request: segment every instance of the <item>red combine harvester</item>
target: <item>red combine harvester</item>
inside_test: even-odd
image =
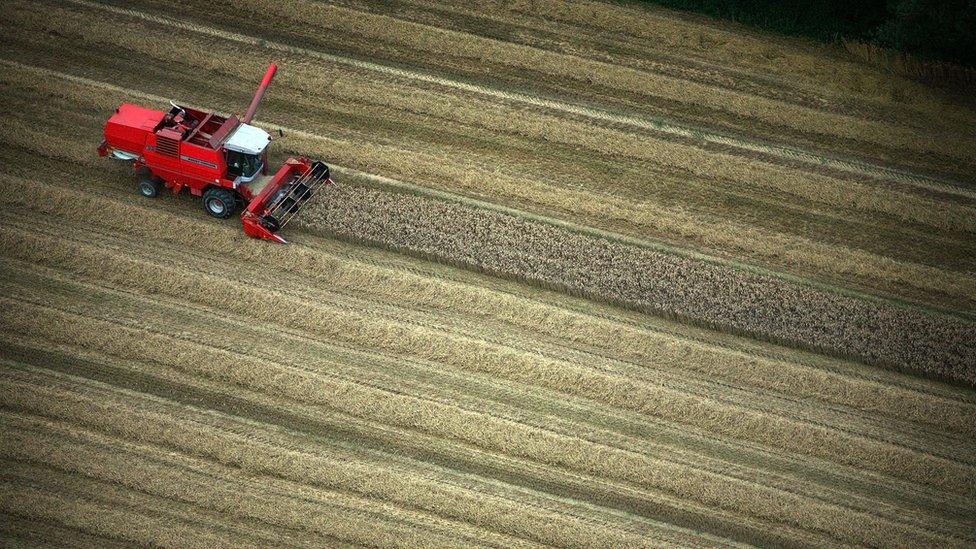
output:
[[[287,242],[276,233],[323,187],[332,184],[329,167],[322,162],[304,158],[289,158],[275,174],[268,175],[267,148],[272,136],[250,123],[277,69],[273,63],[268,69],[243,118],[228,117],[179,106],[171,101],[172,108],[166,113],[130,104],[122,104],[105,124],[105,138],[98,148],[99,155],[131,161],[137,171],[147,169],[150,175],[140,183],[140,193],[147,197],[156,197],[164,186],[177,194],[188,188],[192,195],[201,196],[205,210],[214,217],[227,219],[244,206],[242,218],[245,233],[250,236],[282,243]]]

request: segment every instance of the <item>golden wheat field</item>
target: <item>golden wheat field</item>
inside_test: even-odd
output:
[[[0,24],[0,546],[294,546],[499,547],[790,546],[960,547],[976,545],[976,112],[964,99],[864,64],[845,51],[631,4],[547,0],[491,2],[254,0],[9,0]],[[329,162],[338,183],[285,229],[288,247],[247,239],[238,220],[214,221],[191,196],[139,197],[131,165],[96,155],[105,120],[123,101],[165,111],[169,100],[228,113],[244,109],[265,67],[273,61],[280,69],[257,116],[257,125],[285,132],[274,144],[273,163],[302,154]]]

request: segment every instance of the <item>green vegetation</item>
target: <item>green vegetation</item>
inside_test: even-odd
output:
[[[850,2],[842,0],[784,0],[650,0],[650,2],[675,9],[700,13],[790,35],[803,36],[827,42],[843,39],[862,41],[921,57],[953,62],[972,67],[976,65],[976,36],[972,31],[976,26],[976,4],[965,0],[867,0],[860,2]]]

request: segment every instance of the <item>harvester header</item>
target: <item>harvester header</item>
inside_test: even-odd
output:
[[[290,158],[274,173],[269,175],[267,150],[272,138],[267,132],[250,124],[277,70],[277,66],[271,63],[243,117],[224,116],[171,103],[171,110],[164,112],[129,104],[122,104],[106,122],[103,141],[98,148],[99,155],[133,162],[133,168],[146,174],[139,187],[140,193],[147,197],[156,197],[164,187],[176,194],[186,191],[201,198],[204,209],[212,216],[224,219],[232,216],[243,207],[242,221],[245,233],[252,237],[286,243],[277,233],[324,187],[333,184],[329,168],[325,163],[303,157]]]

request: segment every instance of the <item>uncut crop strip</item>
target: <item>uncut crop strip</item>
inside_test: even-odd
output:
[[[329,199],[307,209],[303,224],[347,239],[366,242],[504,276],[528,280],[546,286],[657,314],[671,315],[708,326],[856,357],[869,362],[976,384],[976,325],[957,318],[932,316],[916,310],[860,300],[786,283],[780,280],[670,256],[645,249],[580,235],[514,216],[488,212],[418,196],[345,186],[336,190]],[[910,341],[904,334],[918,334]]]
[[[971,190],[946,180],[855,160],[843,159],[784,146],[764,144],[760,142],[683,126],[672,121],[628,116],[545,98],[458,81],[420,72],[344,57],[188,22],[185,18],[175,19],[141,11],[115,7],[85,0],[70,0],[75,4],[140,18],[156,23],[212,35],[250,45],[276,50],[297,53],[359,68],[547,108],[570,114],[692,138],[818,165],[829,165],[837,169],[887,179],[893,179],[931,189],[973,197]],[[338,20],[348,20],[361,34],[374,34],[381,40],[392,35],[404,40],[412,47],[427,49],[442,47],[468,49],[468,55],[510,58],[526,65],[518,67],[525,70],[540,63],[556,73],[567,71],[577,74],[581,71],[603,75],[611,66],[578,59],[568,62],[563,59],[551,58],[539,50],[524,52],[521,47],[509,45],[517,51],[493,54],[501,44],[483,39],[478,45],[458,41],[456,36],[422,27],[391,18],[336,8],[332,9],[328,17],[312,5],[306,5],[302,21],[307,24],[310,13],[326,28],[336,25]],[[912,150],[926,150],[932,146],[933,140],[913,136],[905,129],[848,118],[827,122],[825,113],[776,102],[764,107],[749,110],[747,114],[779,124],[797,125],[808,130],[816,129],[829,134],[846,132],[853,124],[859,130],[848,137],[875,141],[879,135],[890,141],[904,140],[904,146]],[[658,94],[671,95],[668,99],[686,103],[691,97],[697,104],[708,104],[729,92],[718,87],[694,92],[695,84],[686,81],[684,86],[653,86]],[[253,3],[235,5],[236,10],[254,10],[255,14],[275,13],[277,21],[295,16],[297,1],[287,8],[267,1],[260,6]],[[643,80],[651,75],[614,66],[616,73],[613,83],[632,87],[628,91],[645,91],[649,84]],[[744,102],[733,94],[720,101],[720,109],[762,100],[754,96]],[[290,33],[296,27],[288,25],[287,29]],[[368,24],[360,18],[373,19]],[[579,64],[592,65],[582,69]]]
[[[896,293],[910,291],[916,299],[922,287],[929,296],[933,290],[945,295],[939,301],[963,309],[971,309],[973,281],[971,276],[922,266],[893,262],[889,258],[807,241],[801,238],[758,232],[749,227],[708,224],[699,226],[700,219],[689,225],[679,211],[661,211],[648,218],[647,204],[640,207],[627,201],[616,200],[612,206],[601,199],[595,202],[586,192],[538,188],[525,182],[502,180],[495,178],[492,188],[500,193],[493,201],[511,193],[528,206],[536,208],[540,200],[549,208],[555,202],[560,215],[580,216],[580,209],[588,211],[585,222],[601,224],[600,219],[630,219],[641,224],[640,230],[664,231],[669,238],[693,233],[697,235],[694,240],[736,251],[751,250],[759,261],[773,260],[794,270],[801,264],[804,271],[837,276],[838,266],[844,265],[843,279],[850,284],[852,271],[858,274],[853,278],[862,285],[887,287]],[[384,151],[379,155],[372,144],[365,145],[340,141],[330,138],[318,138],[319,142],[309,148],[304,140],[294,144],[304,153],[319,151],[328,157],[338,154],[342,158],[377,166],[394,174],[423,181],[429,174],[446,170],[443,163],[426,157],[394,162],[404,153],[399,150]],[[464,182],[463,170],[447,170],[448,181]],[[477,178],[477,188],[483,187],[484,179]],[[453,183],[435,182],[439,187]],[[473,180],[462,184],[469,186],[476,184]],[[408,166],[412,172],[402,173]]]

